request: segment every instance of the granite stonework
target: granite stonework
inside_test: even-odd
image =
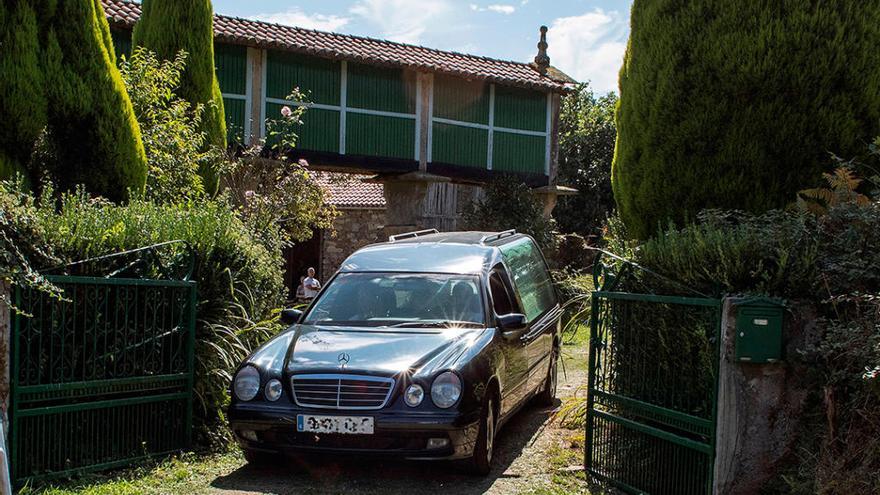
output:
[[[341,214],[333,221],[333,232],[325,232],[322,244],[322,272],[328,280],[338,269],[344,260],[357,249],[380,240],[380,236],[385,222],[385,208],[368,209],[339,209]]]
[[[713,494],[719,495],[749,495],[761,492],[766,483],[779,475],[779,471],[789,461],[803,430],[803,421],[811,384],[806,364],[798,357],[803,350],[821,341],[821,335],[815,308],[809,305],[789,302],[783,329],[784,343],[784,357],[781,362],[764,364],[740,362],[735,359],[736,315],[741,298],[725,298],[722,319],[722,340],[719,371],[715,475]]]

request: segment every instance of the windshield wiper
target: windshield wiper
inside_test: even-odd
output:
[[[482,327],[481,323],[469,321],[447,320],[445,321],[408,321],[389,325],[388,328],[399,328],[403,327],[416,328],[446,328],[470,326],[471,327]]]

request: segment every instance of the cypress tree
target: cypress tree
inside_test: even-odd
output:
[[[186,66],[177,95],[194,105],[207,104],[201,129],[207,134],[206,144],[226,148],[226,129],[222,97],[215,71],[213,41],[213,10],[210,0],[144,0],[142,4],[142,14],[133,31],[132,46],[142,46],[156,53],[160,59],[173,60],[179,51],[184,50],[188,54]],[[213,171],[203,168],[200,173],[204,179],[206,190],[215,191],[217,186],[217,178]]]
[[[131,103],[118,70],[110,55],[104,32],[109,29],[101,4],[93,0],[66,0],[48,4],[40,14],[45,23],[45,54],[44,71],[48,96],[49,135],[60,157],[53,172],[60,188],[69,189],[78,184],[84,184],[89,192],[116,201],[127,199],[129,189],[138,193],[143,190],[146,178],[146,159],[139,129]]]
[[[24,173],[36,139],[46,124],[46,112],[47,106],[40,63],[40,51],[36,13],[28,0],[8,0],[0,4],[0,179],[7,178],[17,172]]]
[[[829,152],[848,157],[858,155],[880,130],[880,2],[862,0],[745,2],[738,0],[635,0],[632,8],[631,34],[620,77],[620,101],[616,115],[618,134],[612,178],[615,201],[631,236],[644,239],[654,234],[662,223],[690,219],[703,208],[741,209],[755,212],[781,207],[793,201],[798,190],[818,184],[820,172],[833,167]]]

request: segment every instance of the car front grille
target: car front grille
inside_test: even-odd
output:
[[[293,376],[291,382],[294,400],[298,406],[328,409],[368,410],[380,409],[386,405],[393,389],[394,380],[390,378],[361,375],[329,374],[331,375],[306,374]]]

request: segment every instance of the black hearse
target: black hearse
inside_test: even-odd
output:
[[[412,459],[459,459],[470,471],[481,474],[489,473],[496,431],[521,407],[533,399],[545,405],[554,402],[560,333],[560,307],[543,255],[531,237],[511,231],[498,233],[421,231],[390,237],[389,242],[368,246],[351,255],[304,313],[286,309],[283,316],[291,326],[252,354],[237,370],[231,388],[232,400],[227,417],[249,463],[276,462],[272,454],[322,452],[364,455],[392,455]]]

